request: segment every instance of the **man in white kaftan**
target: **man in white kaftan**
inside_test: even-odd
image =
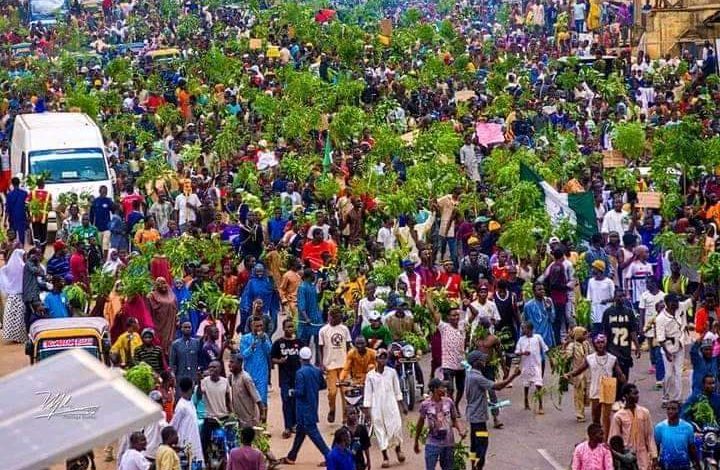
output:
[[[178,384],[181,392],[181,397],[176,404],[173,417],[170,425],[174,427],[178,434],[178,445],[183,448],[190,444],[191,459],[197,459],[204,462],[204,458],[199,429],[197,413],[195,407],[190,399],[193,392],[193,384],[191,379],[185,377],[180,379]]]
[[[383,456],[383,469],[389,465],[389,460],[387,452],[390,447],[394,447],[400,464],[406,460],[401,450],[402,438],[402,421],[400,413],[400,407],[406,414],[406,410],[397,374],[394,369],[386,366],[388,352],[384,349],[378,349],[376,358],[377,364],[376,369],[368,372],[365,383],[363,407],[370,412],[370,422],[373,432]]]

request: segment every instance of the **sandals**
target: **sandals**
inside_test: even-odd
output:
[[[278,462],[282,465],[295,465],[295,461],[290,460],[286,457],[282,457]]]
[[[382,465],[381,463],[381,468],[389,468],[390,466],[390,464],[388,460],[383,460]]]
[[[403,452],[402,451],[398,451],[397,454],[397,458],[399,463],[404,463],[406,460],[406,458]]]
[[[287,439],[291,437],[292,436],[292,432],[289,430],[284,430],[282,434],[282,438],[285,439]]]

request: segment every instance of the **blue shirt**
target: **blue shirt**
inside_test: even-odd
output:
[[[273,217],[268,221],[267,225],[269,237],[271,242],[275,243],[279,242],[282,238],[284,234],[285,228],[287,224],[287,220],[281,217],[279,218]]]
[[[327,470],[355,470],[355,464],[353,456],[348,450],[338,447],[334,447],[326,457]]]
[[[48,260],[46,268],[47,275],[65,278],[70,272],[69,260],[67,256],[58,256],[54,253],[51,258]]]
[[[49,292],[45,298],[44,304],[50,318],[66,318],[71,316],[67,306],[68,302],[64,293]]]
[[[703,379],[705,375],[711,375],[716,378],[720,372],[719,364],[717,356],[706,359],[702,354],[699,342],[695,342],[691,348],[690,355],[693,368],[692,377],[692,394],[702,393],[703,385]]]
[[[109,224],[114,201],[107,197],[96,197],[93,201],[90,211],[90,220],[91,224],[95,225],[99,232],[103,232],[109,230]]]
[[[689,468],[690,462],[689,446],[694,443],[694,436],[693,427],[687,422],[681,419],[677,425],[670,425],[666,419],[655,426],[654,435],[657,446],[659,450],[659,462],[663,468]]]

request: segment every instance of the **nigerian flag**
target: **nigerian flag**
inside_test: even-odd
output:
[[[322,164],[323,168],[323,173],[329,172],[332,164],[332,147],[331,145],[329,131],[327,131],[326,137],[323,154],[323,160]]]
[[[589,192],[573,193],[560,193],[544,180],[531,168],[520,162],[520,180],[533,182],[538,186],[542,193],[546,210],[553,224],[559,223],[562,219],[566,218],[576,225],[578,237],[583,240],[589,240],[592,234],[598,232],[595,214],[593,194]]]

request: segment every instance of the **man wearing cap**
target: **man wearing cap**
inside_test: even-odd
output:
[[[587,298],[591,304],[591,331],[593,335],[601,332],[603,314],[611,304],[614,297],[615,285],[613,281],[605,275],[607,266],[604,261],[597,259],[592,262],[592,277],[588,280],[587,287]]]
[[[494,382],[483,375],[481,371],[487,365],[488,355],[484,352],[475,350],[468,355],[467,361],[471,368],[467,375],[467,379],[465,384],[467,405],[466,410],[466,417],[470,427],[471,442],[470,447],[470,458],[473,470],[480,470],[484,467],[489,437],[487,425],[488,415],[488,391],[493,390],[501,390],[511,383],[521,373],[517,367],[504,381]]]
[[[330,451],[323,438],[317,426],[318,421],[319,391],[328,387],[321,371],[310,363],[312,355],[310,348],[304,346],[299,353],[302,367],[296,372],[294,395],[296,402],[297,426],[296,433],[292,447],[285,458],[281,459],[281,463],[290,465],[294,464],[300,449],[306,437],[308,436],[325,458]]]
[[[377,311],[371,311],[369,315],[370,324],[362,328],[362,335],[367,342],[369,347],[376,350],[389,347],[392,342],[392,337],[389,329],[383,323],[381,314]]]
[[[389,468],[388,448],[394,447],[399,463],[405,462],[405,457],[401,451],[402,437],[402,421],[400,413],[400,408],[407,415],[407,409],[403,397],[396,371],[390,367],[386,367],[389,352],[385,349],[378,349],[376,359],[376,367],[367,374],[365,381],[365,389],[363,404],[364,411],[368,416],[376,439],[383,456],[382,468]]]
[[[692,393],[696,393],[702,391],[703,383],[703,377],[710,374],[714,377],[718,377],[720,370],[720,359],[713,356],[713,341],[709,338],[698,337],[691,347],[690,354],[693,369],[692,378]]]

